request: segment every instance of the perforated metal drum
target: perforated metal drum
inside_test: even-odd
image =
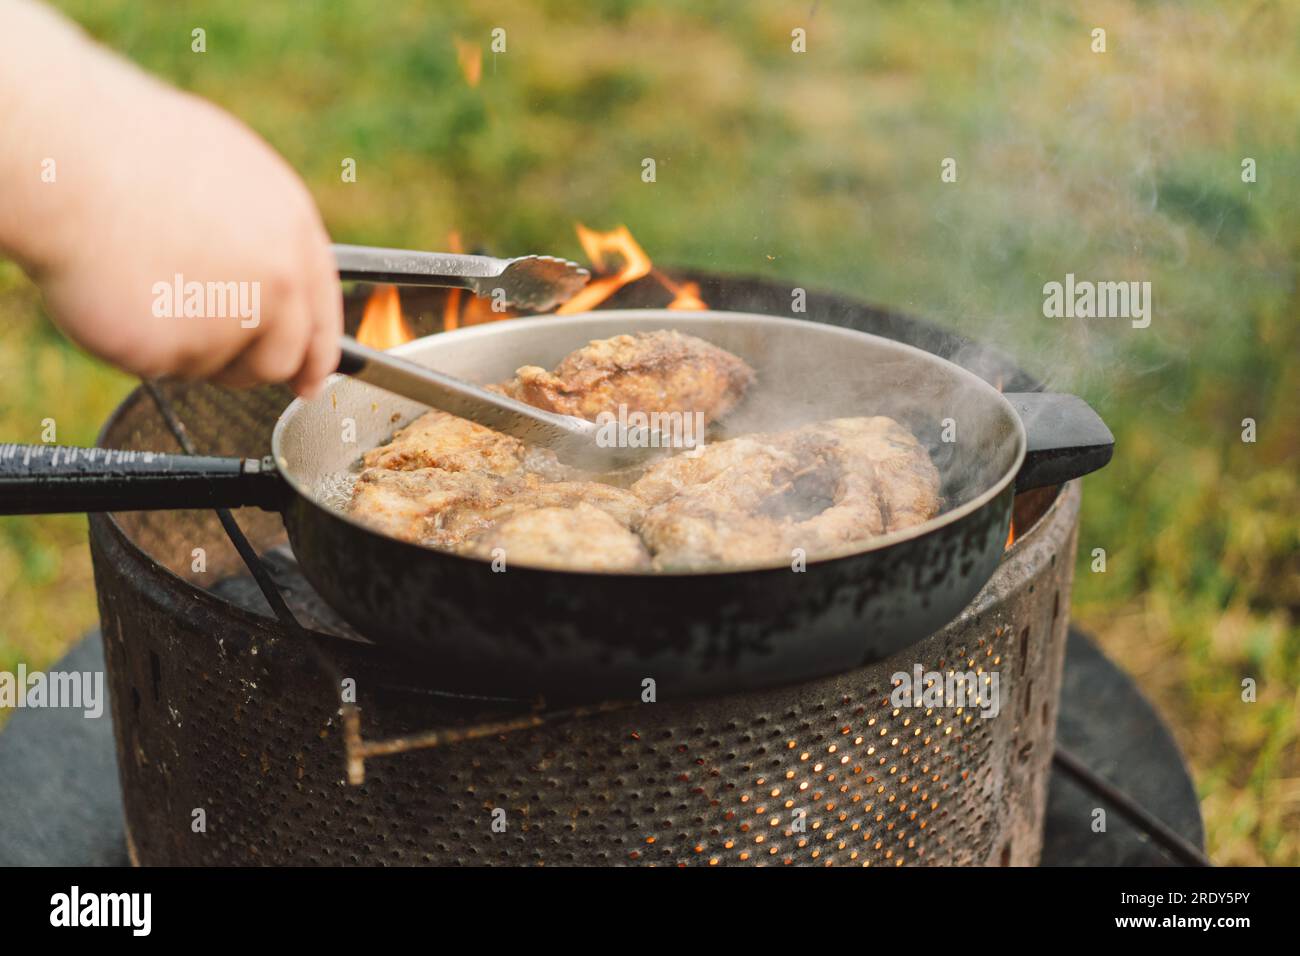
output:
[[[957,620],[893,658],[832,677],[753,693],[538,716],[530,703],[457,698],[438,693],[436,677],[351,636],[347,627],[318,612],[304,581],[287,570],[279,577],[288,603],[316,633],[292,633],[261,607],[255,589],[238,590],[242,566],[213,515],[194,511],[92,517],[91,535],[132,857],[144,864],[936,864],[1028,864],[1037,861],[1058,700],[1079,506],[1078,483],[1019,496],[1016,515],[1018,537],[988,584]],[[235,394],[203,386],[173,386],[164,395],[200,450],[216,454],[259,454],[286,396],[272,390]],[[895,706],[893,674],[921,672],[998,674],[998,713],[985,718],[979,706]],[[154,402],[139,391],[122,406],[100,443],[118,447],[174,448]],[[368,741],[428,742],[430,728],[444,732],[440,746],[372,748],[352,785],[334,678],[355,680],[361,733]],[[723,307],[746,308],[789,298],[788,289],[719,280],[703,290]],[[879,329],[906,328],[905,320],[826,298],[822,313]],[[277,516],[249,511],[237,517],[259,552],[284,542]]]

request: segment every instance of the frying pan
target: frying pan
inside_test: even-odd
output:
[[[462,693],[544,695],[549,701],[646,696],[664,697],[738,691],[830,674],[889,656],[952,620],[990,577],[1005,549],[1015,491],[1063,482],[1103,466],[1112,456],[1113,437],[1091,408],[1074,396],[1036,393],[1005,395],[959,366],[919,349],[859,331],[793,319],[739,313],[615,310],[491,323],[417,340],[393,350],[404,357],[480,384],[508,379],[524,363],[548,367],[594,338],[667,328],[698,336],[745,358],[758,372],[758,382],[726,423],[727,434],[776,429],[841,416],[888,415],[906,425],[928,449],[942,477],[943,509],[925,524],[874,539],[857,551],[780,566],[681,574],[586,572],[511,566],[495,571],[491,562],[402,542],[364,526],[329,502],[359,457],[423,411],[423,406],[337,375],[316,399],[291,403],[274,426],[272,459],[234,459],[14,445],[0,446],[0,514],[255,506],[280,511],[299,565],[319,594],[365,637],[419,659],[435,671],[441,688]]]

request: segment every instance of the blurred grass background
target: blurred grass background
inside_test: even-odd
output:
[[[438,249],[458,229],[468,244],[504,254],[540,250],[580,257],[572,222],[603,229],[625,222],[658,263],[772,276],[855,295],[929,317],[1004,347],[1053,386],[1082,392],[1112,425],[1119,449],[1110,467],[1088,479],[1073,613],[1158,703],[1190,760],[1202,800],[1211,855],[1220,864],[1300,864],[1300,607],[1297,358],[1300,144],[1300,4],[1272,0],[1234,4],[1101,1],[1090,5],[938,2],[698,4],[687,0],[439,4],[362,0],[143,4],[119,0],[62,0],[57,4],[95,36],[148,69],[241,115],[304,174],[337,240]],[[38,442],[43,418],[55,418],[61,442],[87,443],[132,382],[67,345],[44,319],[38,294],[13,266],[0,263],[0,436]],[[47,666],[96,620],[82,517],[0,520],[0,668]],[[1044,319],[1042,286],[1070,272],[1082,279],[1151,281],[1155,318],[1144,331],[1122,320]],[[471,88],[457,63],[457,41],[484,50],[481,84]],[[943,158],[957,159],[957,183],[939,181]],[[642,158],[657,159],[657,183],[641,182]],[[506,29],[506,53],[487,49],[495,27]],[[807,53],[791,52],[792,29],[807,30]],[[1241,701],[1242,679],[1258,681],[1258,702]],[[206,29],[207,52],[191,52],[191,30]],[[1106,573],[1091,571],[1093,548],[1107,550]],[[341,182],[343,159],[356,159],[357,182]],[[1258,441],[1242,442],[1242,419],[1257,421]],[[1090,50],[1095,27],[1106,29],[1107,52]],[[1257,163],[1257,182],[1241,181],[1245,157]]]

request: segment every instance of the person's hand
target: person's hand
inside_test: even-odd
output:
[[[340,287],[328,236],[309,193],[297,175],[264,141],[231,116],[195,97],[171,89],[84,42],[88,55],[78,63],[81,104],[56,120],[62,127],[34,146],[57,161],[57,179],[51,183],[36,183],[37,160],[29,168],[38,196],[27,228],[39,234],[19,250],[45,294],[54,320],[77,343],[98,356],[139,375],[203,378],[234,385],[287,381],[301,394],[312,394],[337,364],[343,316]]]
[[[309,193],[290,167],[267,145],[234,119],[199,99],[143,82],[114,139],[80,160],[94,187],[77,186],[80,197],[60,230],[66,240],[39,278],[57,324],[81,346],[122,368],[144,376],[173,375],[239,385],[289,380],[300,393],[311,394],[337,365],[342,324],[341,291],[329,240]]]

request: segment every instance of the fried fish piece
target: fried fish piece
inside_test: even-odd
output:
[[[583,504],[606,513],[623,526],[630,528],[638,523],[644,511],[644,506],[640,498],[628,490],[594,481],[566,481],[544,482],[530,476],[509,497],[484,511],[484,519],[495,524],[516,512],[543,508],[573,508]]]
[[[734,407],[755,379],[755,372],[744,360],[701,339],[672,330],[661,330],[647,333],[626,334],[592,342],[568,355],[551,373],[537,366],[520,367],[514,380],[503,385],[507,394],[536,407],[593,421],[603,412],[617,414],[621,404],[630,412],[703,413],[706,423],[719,419]]]
[[[481,519],[481,513],[504,502],[516,489],[516,483],[507,478],[482,472],[453,472],[438,468],[419,468],[404,470],[368,468],[358,476],[346,511],[377,530],[404,541],[453,549],[467,538],[484,530],[490,524]]]
[[[354,486],[347,510],[397,538],[484,557],[503,547],[509,560],[530,566],[603,570],[703,570],[728,566],[783,564],[799,552],[811,557],[850,550],[879,535],[922,523],[940,510],[939,476],[923,446],[902,425],[886,417],[840,418],[778,432],[747,435],[655,463],[627,489],[566,469],[547,451],[436,409],[401,429],[389,443],[364,455],[365,469]],[[592,419],[605,411],[702,413],[708,421],[727,414],[754,380],[753,370],[741,359],[693,336],[665,330],[594,341],[566,357],[552,373],[525,365],[511,382],[491,387],[545,409]]]
[[[770,520],[741,514],[703,510],[693,513],[682,507],[673,508],[663,507],[647,513],[641,528],[641,539],[653,554],[652,567],[657,571],[692,572],[722,568],[767,565],[786,561],[795,546],[792,528]]]
[[[463,550],[486,532],[509,523],[520,514],[542,511],[549,513],[577,509],[601,512],[639,543],[631,527],[640,520],[643,508],[639,499],[627,490],[592,482],[547,482],[532,474],[503,476],[471,471],[455,472],[434,468],[398,470],[375,468],[364,470],[357,480],[347,510],[375,528],[399,539],[450,550]],[[612,567],[627,556],[627,549],[616,544],[619,537],[608,531],[607,523],[588,519],[567,526],[573,532],[567,539],[575,562],[588,567],[591,561]],[[599,554],[600,543],[586,544],[580,538],[583,527],[600,534],[600,541],[614,549],[613,556]]]
[[[697,455],[676,457],[652,466],[631,488],[648,507],[639,529],[654,558],[654,567],[667,570],[695,570],[719,566],[788,563],[799,549],[806,556],[843,551],[886,532],[913,526],[939,511],[939,477],[924,448],[906,429],[888,417],[836,419],[778,433],[760,433],[707,446]]]
[[[871,475],[887,532],[894,532],[925,522],[937,514],[941,506],[939,474],[925,448],[909,430],[890,417],[878,416],[834,419],[806,426],[798,431],[818,439],[826,439],[842,447],[841,468],[850,477]]]
[[[452,472],[481,472],[505,476],[519,473],[525,466],[527,451],[523,441],[440,410],[430,410],[399,430],[389,442],[366,453],[362,458],[364,467],[394,470],[440,469]]]
[[[639,530],[653,554],[656,569],[686,572],[730,565],[737,566],[767,564],[788,560],[795,547],[811,545],[809,533],[794,519],[808,512],[817,512],[829,504],[834,488],[825,486],[826,473],[807,457],[798,455],[775,436],[752,435],[706,446],[698,457],[680,456],[655,465],[631,487],[649,506]],[[814,488],[812,482],[820,480],[823,487]]]
[[[496,524],[469,545],[467,552],[483,558],[504,557],[508,565],[516,563],[529,567],[605,571],[642,571],[650,569],[650,556],[640,538],[608,512],[581,501],[571,507],[550,506],[516,511]]]
[[[632,492],[650,507],[679,495],[702,496],[701,488],[709,488],[708,495],[725,509],[746,509],[771,486],[773,475],[782,469],[793,470],[799,466],[795,455],[781,449],[769,436],[759,434],[708,444],[695,452],[678,455],[655,462],[631,486]],[[740,484],[747,486],[743,494]]]

